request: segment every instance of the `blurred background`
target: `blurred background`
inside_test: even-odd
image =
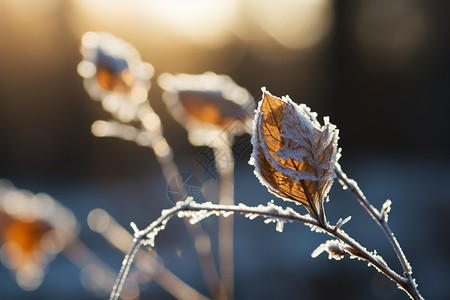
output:
[[[161,99],[162,92],[156,83],[158,75],[165,72],[198,74],[209,71],[228,75],[259,101],[263,85],[276,96],[289,95],[295,102],[304,102],[321,116],[327,116],[340,128],[341,165],[349,177],[356,179],[368,198],[379,208],[387,198],[392,199],[391,226],[411,263],[422,295],[429,299],[447,299],[449,294],[450,236],[450,137],[447,128],[450,103],[450,3],[446,1],[382,0],[343,1],[321,0],[76,0],[0,0],[0,177],[12,181],[17,188],[50,195],[73,212],[80,225],[80,240],[117,273],[124,256],[100,235],[90,230],[86,220],[91,209],[103,208],[129,231],[132,220],[141,228],[159,216],[161,209],[171,207],[165,182],[152,150],[119,139],[94,137],[89,129],[94,120],[110,118],[99,103],[90,99],[76,70],[81,57],[79,50],[81,37],[87,31],[108,31],[134,45],[144,61],[151,63],[155,70],[148,100],[160,117],[166,138],[175,151],[174,159],[181,171],[195,174],[205,187],[204,199],[217,201],[215,179],[205,178],[193,159],[203,149],[189,145],[186,131],[169,115]],[[372,268],[355,260],[329,261],[325,255],[312,259],[309,254],[326,239],[300,224],[287,224],[281,234],[259,220],[252,221],[236,216],[235,221],[235,299],[407,299],[406,295]],[[34,291],[22,291],[7,268],[0,266],[0,299],[100,299],[108,296],[91,292],[80,280],[80,270],[60,254],[48,267],[42,285]],[[401,273],[395,256],[383,234],[353,198],[335,183],[326,207],[331,223],[352,214],[352,219],[344,228],[369,249],[375,249]],[[208,294],[192,245],[182,221],[174,219],[157,239],[155,251],[162,257],[164,265],[183,280],[204,294]],[[249,146],[236,157],[235,200],[250,205],[264,204],[274,198],[258,182],[248,161],[251,150]],[[141,299],[172,299],[171,295],[151,281],[141,287]],[[217,233],[217,217],[203,223],[208,232]]]

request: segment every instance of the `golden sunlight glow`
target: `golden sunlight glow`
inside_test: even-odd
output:
[[[139,33],[140,37],[145,36],[148,43],[157,44],[161,47],[166,47],[170,45],[193,43],[208,48],[222,48],[228,44],[237,37],[248,43],[256,42],[262,46],[275,42],[288,49],[304,49],[314,46],[326,36],[333,23],[332,2],[328,0],[195,0],[188,1],[180,0],[131,0],[127,1],[117,0],[78,0],[72,2],[76,12],[75,30],[80,33],[93,28],[117,32],[130,36]]]
[[[195,0],[191,1],[173,0],[131,0],[127,1],[117,0],[78,0],[73,2],[74,7],[79,11],[79,16],[96,28],[104,28],[111,24],[118,24],[132,28],[139,27],[141,32],[146,32],[154,38],[168,42],[166,35],[177,34],[194,42],[206,47],[220,47],[226,44],[232,36],[229,29],[236,15],[238,0]]]
[[[168,0],[164,1],[154,0],[146,1],[149,13],[162,24],[174,30],[182,33],[197,43],[207,46],[220,46],[228,40],[230,35],[229,29],[236,14],[238,0],[196,0],[192,1],[176,0]]]
[[[291,49],[305,49],[313,46],[323,39],[330,29],[333,22],[332,3],[328,0],[298,0],[294,1],[264,0],[249,0],[245,2],[247,5],[247,12],[250,16],[251,20],[256,23],[270,36],[286,48]],[[252,40],[252,35],[248,37]]]

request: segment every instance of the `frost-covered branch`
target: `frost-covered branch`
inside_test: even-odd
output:
[[[372,206],[354,180],[348,178],[339,165],[336,165],[335,172],[340,183],[344,188],[349,190],[377,223],[383,231],[387,237],[397,255],[398,259],[401,263],[406,280],[405,284],[409,286],[410,290],[415,293],[413,299],[423,299],[418,290],[414,279],[412,276],[412,268],[398,242],[388,224],[388,215],[390,208],[391,201],[387,200],[383,205],[381,211]],[[402,288],[406,288],[402,286]]]
[[[158,233],[165,228],[165,226],[172,217],[187,218],[192,223],[197,223],[208,217],[213,215],[226,217],[236,213],[242,214],[246,217],[252,220],[257,217],[261,217],[265,218],[265,223],[276,222],[276,231],[283,231],[283,225],[287,222],[301,222],[311,227],[313,231],[325,233],[338,239],[339,240],[334,242],[330,241],[320,247],[313,253],[313,257],[318,255],[323,251],[335,251],[333,258],[340,258],[346,254],[353,258],[361,259],[366,261],[395,282],[403,289],[414,299],[420,299],[409,284],[409,280],[390,269],[384,260],[374,252],[370,252],[349,236],[340,228],[345,221],[338,222],[338,224],[334,226],[328,224],[322,224],[309,215],[302,215],[289,207],[283,208],[270,202],[265,206],[250,207],[243,204],[233,205],[226,205],[214,204],[209,202],[203,203],[197,203],[190,197],[185,200],[177,202],[175,206],[169,209],[163,210],[160,217],[143,230],[139,230],[133,223],[132,226],[135,231],[133,245],[124,259],[117,280],[110,297],[111,300],[119,298],[126,277],[136,254],[141,245],[147,245],[154,246],[155,238]]]
[[[263,95],[255,114],[252,143],[253,150],[251,159],[249,163],[255,166],[254,172],[264,186],[272,193],[284,200],[291,201],[302,204],[308,211],[311,217],[319,222],[321,229],[336,237],[347,245],[343,247],[340,242],[330,241],[322,245],[314,252],[314,256],[323,251],[328,252],[331,258],[340,258],[346,253],[366,260],[392,279],[414,299],[422,299],[412,276],[411,267],[387,223],[390,206],[389,200],[384,204],[381,213],[369,203],[355,182],[347,178],[337,162],[340,156],[340,151],[337,144],[339,132],[335,125],[329,123],[329,118],[325,117],[323,126],[317,121],[317,114],[312,112],[304,103],[299,105],[286,96],[279,99],[263,88]],[[387,235],[402,265],[405,277],[399,276],[387,267],[386,263],[374,253],[368,253],[339,229],[345,223],[339,221],[333,228],[326,220],[323,202],[328,199],[328,193],[335,177],[338,177],[342,185],[350,190],[379,225]],[[346,249],[350,245],[352,249]]]
[[[89,32],[83,35],[81,51],[83,55],[83,59],[78,66],[78,73],[83,77],[86,90],[92,99],[101,101],[103,109],[111,114],[114,119],[108,121],[98,120],[92,126],[93,134],[100,137],[114,137],[133,142],[140,146],[151,148],[154,152],[170,191],[175,191],[184,193],[174,178],[179,175],[179,171],[173,160],[173,151],[164,136],[160,120],[148,102],[148,92],[151,86],[150,79],[153,75],[154,69],[150,64],[142,61],[138,51],[130,44],[108,33],[94,32]],[[223,292],[218,277],[212,254],[208,251],[202,249],[194,243],[206,284],[211,294],[220,296]],[[205,234],[200,226],[187,226],[189,234],[195,239],[202,239],[205,243],[210,244],[209,236]]]

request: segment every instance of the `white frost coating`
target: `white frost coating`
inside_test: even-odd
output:
[[[188,197],[186,200],[177,202],[175,206],[169,209],[163,210],[160,217],[143,230],[139,230],[136,225],[132,225],[135,232],[135,241],[145,236],[144,245],[149,245],[154,248],[155,238],[160,231],[164,230],[167,223],[171,217],[175,215],[180,218],[189,218],[190,223],[197,223],[210,216],[214,215],[227,217],[237,212],[242,214],[248,218],[253,219],[259,216],[266,218],[264,223],[276,223],[276,230],[282,232],[285,223],[295,220],[304,222],[306,224],[310,223],[317,224],[315,220],[308,215],[302,215],[295,211],[289,207],[285,208],[275,205],[272,200],[267,206],[259,205],[256,207],[250,207],[241,203],[237,205],[220,205],[209,202],[201,203],[197,203],[192,200],[192,197]]]
[[[388,223],[388,215],[391,209],[391,204],[392,204],[391,200],[387,199],[384,203],[381,210],[381,214],[384,220],[384,222]]]
[[[264,221],[265,224],[276,223],[276,231],[281,232],[283,232],[284,226],[284,225],[286,221],[282,219],[274,217],[266,217],[266,219]]]
[[[324,118],[326,124],[322,127],[316,119],[317,114],[311,112],[310,108],[303,104],[299,105],[295,103],[288,97],[282,97],[288,105],[284,110],[284,116],[280,122],[281,128],[281,135],[286,145],[276,153],[281,158],[286,159],[290,158],[302,161],[306,159],[308,163],[312,165],[316,171],[316,178],[307,178],[312,176],[302,176],[301,172],[280,166],[284,173],[297,181],[302,179],[318,181],[320,188],[330,182],[323,196],[325,197],[331,187],[332,180],[335,178],[334,167],[337,161],[337,149],[338,131],[335,125],[331,124],[328,117]],[[328,146],[332,146],[333,152],[330,161],[326,160],[320,161],[319,154],[325,150]],[[318,148],[316,145],[318,139],[322,143]],[[324,173],[319,171],[329,171]]]
[[[246,214],[245,213],[245,217],[251,220],[252,220],[259,216],[258,214],[250,213]]]
[[[134,236],[137,237],[139,234],[140,236],[140,231],[137,226],[134,222],[131,222],[130,225],[132,228],[134,232]]]
[[[278,219],[276,225],[276,231],[281,232],[283,232],[285,222],[282,220]]]
[[[152,231],[146,235],[146,239],[143,244],[144,245],[148,245],[152,247],[156,246],[155,245],[155,239],[157,235],[160,231],[164,230],[169,219],[168,217],[167,219],[163,220],[159,226],[155,227],[153,231]]]
[[[127,264],[129,259],[129,255],[126,255],[123,260],[122,262],[122,266],[126,265]]]
[[[344,220],[341,218],[339,219],[335,226],[335,230],[338,230],[339,229],[345,224],[349,221],[351,220],[351,216],[346,217]]]
[[[345,249],[345,244],[342,242],[338,240],[329,240],[324,243],[323,243],[317,248],[312,252],[311,257],[315,258],[321,254],[321,253],[326,252],[328,253],[328,258],[331,259],[340,260],[344,258],[344,256],[347,252]]]
[[[315,225],[309,224],[304,224],[308,226],[309,226],[312,232],[321,233],[327,233],[326,230],[323,229]]]

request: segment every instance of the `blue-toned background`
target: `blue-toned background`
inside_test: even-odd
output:
[[[162,209],[170,207],[165,181],[152,151],[128,142],[110,138],[96,138],[90,134],[91,122],[110,118],[98,102],[90,100],[76,71],[81,35],[87,31],[108,31],[133,44],[140,52],[143,59],[156,67],[149,98],[152,106],[161,118],[166,138],[174,149],[176,162],[181,171],[195,174],[205,186],[205,197],[213,202],[216,182],[210,178],[202,178],[202,169],[195,165],[194,159],[203,149],[189,145],[186,132],[166,111],[156,79],[163,72],[201,73],[208,71],[229,75],[259,101],[261,85],[277,96],[289,94],[294,101],[305,103],[321,116],[327,116],[340,128],[341,164],[349,177],[356,179],[369,200],[378,208],[387,198],[393,201],[389,222],[411,264],[421,292],[428,299],[448,299],[450,277],[450,173],[450,137],[447,127],[450,104],[450,43],[449,4],[445,1],[269,1],[236,0],[232,1],[129,1],[79,1],[45,0],[38,4],[30,0],[0,0],[0,178],[10,179],[17,188],[47,193],[73,212],[81,226],[80,239],[111,268],[118,271],[124,255],[88,227],[86,220],[91,209],[103,208],[131,233],[129,223],[133,221],[141,228],[158,217]],[[372,268],[357,260],[330,261],[324,254],[313,260],[309,254],[327,237],[312,232],[301,224],[286,224],[283,234],[276,232],[274,224],[265,225],[261,219],[250,221],[242,216],[235,216],[235,277],[236,299],[406,299],[406,295]],[[100,299],[108,296],[97,296],[83,287],[80,281],[80,270],[61,254],[50,264],[41,287],[33,292],[21,291],[9,271],[0,264],[0,299]],[[399,273],[401,269],[387,239],[353,197],[335,182],[325,209],[331,223],[351,214],[352,220],[343,228],[369,249],[376,249]],[[192,243],[181,220],[173,220],[157,238],[156,251],[163,259],[164,265],[186,282],[207,295]],[[247,162],[250,153],[249,148],[236,157],[235,200],[252,206],[273,200],[279,205],[288,205],[267,192],[258,182]],[[142,286],[141,299],[171,299],[170,295],[153,282]],[[201,222],[213,239],[213,253],[217,254],[217,216]]]

